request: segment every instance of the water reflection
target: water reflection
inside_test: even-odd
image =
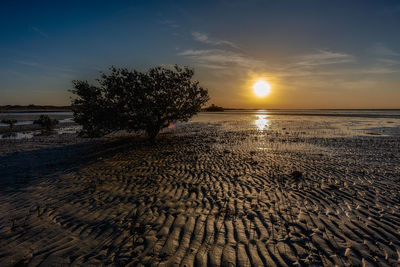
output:
[[[33,132],[12,132],[14,133],[10,133],[2,134],[0,135],[0,139],[19,139],[32,138],[34,136]]]
[[[42,135],[40,129],[35,131],[14,132],[10,133],[0,134],[0,139],[9,139],[13,140],[18,139],[29,139],[34,137],[35,136],[40,136]],[[51,132],[51,135],[74,134],[78,132],[78,131],[82,129],[82,127],[80,126],[72,126],[70,127],[65,127],[57,129]]]
[[[261,131],[266,129],[268,126],[270,122],[269,118],[268,120],[268,115],[255,115],[259,118],[256,121],[255,119],[255,123],[258,129],[259,130]]]
[[[15,126],[24,125],[32,125],[34,122],[34,120],[26,120],[22,121],[19,121],[14,124]],[[60,124],[61,123],[70,123],[74,122],[73,119],[74,118],[64,118],[66,119],[62,119],[58,120]],[[0,127],[9,127],[9,124],[1,123],[0,121]]]

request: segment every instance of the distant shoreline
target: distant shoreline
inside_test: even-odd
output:
[[[72,106],[63,106],[41,105],[5,105],[0,107],[0,113],[30,113],[53,112],[72,112]],[[226,111],[255,111],[259,110],[278,111],[286,110],[289,111],[301,111],[299,110],[308,111],[343,111],[347,110],[352,111],[399,111],[400,108],[228,108],[222,107]],[[202,112],[207,112],[206,110],[202,110]]]
[[[37,105],[29,105],[25,106],[23,105],[6,105],[4,106],[0,106],[0,113],[31,113],[52,112],[72,112],[72,107],[70,106],[65,106]]]
[[[400,109],[400,108],[386,108],[388,109],[382,108],[322,108],[273,108],[247,108],[249,109],[243,108],[224,108],[224,110],[247,110],[251,111],[258,110],[269,110],[273,111],[275,110],[279,111],[284,110],[290,110],[294,111],[299,110],[316,111],[321,110],[321,111],[328,110],[345,110],[364,111],[374,110],[377,111],[399,111]]]
[[[0,112],[1,113],[35,113],[52,112],[72,112],[72,110],[56,110],[46,109],[44,110],[8,110],[4,111],[4,110]]]

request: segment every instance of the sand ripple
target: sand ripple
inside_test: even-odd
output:
[[[256,131],[228,132],[211,125],[191,124],[191,134],[185,129],[175,134],[166,134],[154,145],[124,138],[113,151],[101,151],[93,162],[66,171],[62,174],[37,177],[37,181],[17,190],[10,190],[0,194],[0,266],[11,266],[17,263],[44,266],[64,265],[101,266],[279,266],[307,265],[322,266],[398,266],[400,254],[400,172],[399,139],[394,137],[332,138],[304,138],[279,133],[259,136]],[[296,169],[302,173],[300,178],[292,174]]]

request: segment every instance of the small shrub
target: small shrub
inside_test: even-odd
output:
[[[8,124],[10,128],[11,130],[16,122],[17,124],[17,120],[13,119],[4,119],[0,121],[2,122],[0,123]]]
[[[47,115],[41,115],[38,120],[36,120],[35,119],[34,124],[38,124],[41,126],[42,130],[50,131],[53,130],[58,123],[58,120],[54,119],[52,119]]]
[[[17,133],[13,132],[9,132],[11,133],[6,133],[2,135],[2,138],[15,138],[17,135]]]
[[[220,112],[224,111],[224,108],[219,106],[217,106],[213,104],[212,105],[204,109],[205,111],[210,112]]]

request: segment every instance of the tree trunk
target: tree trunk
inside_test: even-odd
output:
[[[147,129],[147,131],[146,131],[150,141],[153,142],[154,142],[156,137],[158,134],[160,130],[160,127],[155,127],[153,128]]]

